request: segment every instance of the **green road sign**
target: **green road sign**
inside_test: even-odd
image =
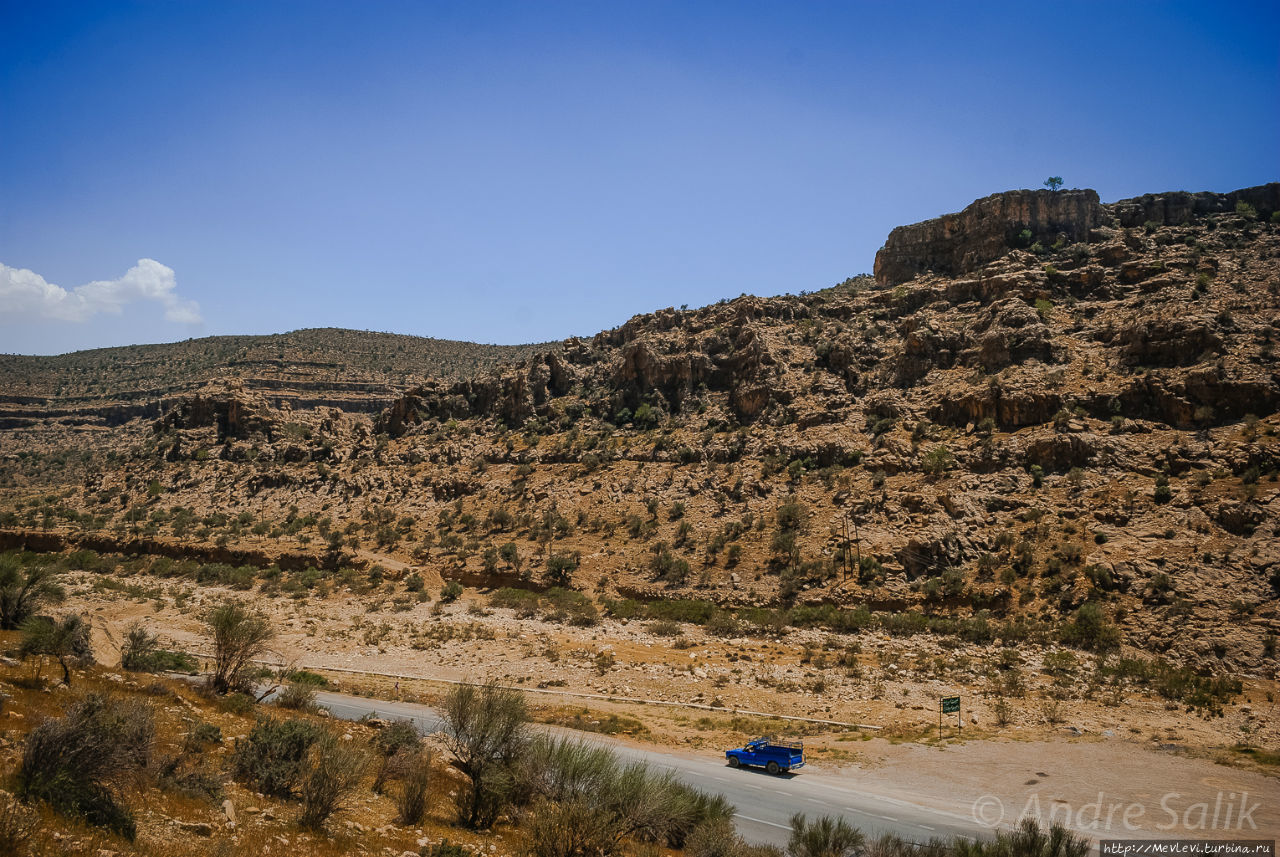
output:
[[[945,714],[956,713],[960,711],[960,696],[941,698],[941,713]]]

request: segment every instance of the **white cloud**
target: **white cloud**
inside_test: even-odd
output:
[[[48,282],[40,275],[28,269],[16,269],[0,263],[0,312],[7,316],[24,315],[65,321],[82,322],[99,313],[121,314],[126,305],[141,300],[157,301],[164,306],[166,320],[179,323],[197,324],[203,321],[196,301],[180,299],[176,292],[176,277],[172,269],[154,260],[143,258],[118,279],[91,282],[69,290]]]

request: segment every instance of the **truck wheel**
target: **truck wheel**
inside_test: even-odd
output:
[[[776,761],[768,761],[766,768],[767,772],[772,775],[777,775],[780,771],[780,767]]]
[[[738,768],[740,765],[740,760],[736,757],[729,757],[728,762],[729,767],[734,768]]]

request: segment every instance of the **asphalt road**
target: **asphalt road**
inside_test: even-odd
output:
[[[785,845],[790,834],[789,818],[798,811],[811,817],[823,815],[842,816],[871,838],[890,832],[912,841],[961,835],[973,838],[989,835],[990,831],[968,817],[859,790],[855,781],[809,765],[792,775],[773,776],[750,768],[730,769],[722,756],[711,752],[695,755],[682,755],[636,747],[607,737],[564,730],[564,732],[608,746],[624,758],[643,761],[657,768],[673,770],[684,782],[705,791],[721,794],[737,808],[736,826],[747,841]],[[320,691],[316,698],[336,717],[353,721],[371,713],[383,719],[408,719],[426,734],[440,730],[442,721],[433,709],[419,704],[385,701]]]

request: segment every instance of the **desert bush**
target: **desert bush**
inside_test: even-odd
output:
[[[1001,694],[997,699],[993,707],[993,711],[998,725],[1002,727],[1009,725],[1012,715],[1011,707],[1005,697]]]
[[[316,711],[319,707],[316,701],[316,692],[313,685],[295,680],[291,677],[281,689],[277,691],[274,701],[276,706],[283,709],[310,712]]]
[[[0,630],[14,630],[37,612],[43,605],[62,602],[66,592],[56,579],[61,569],[50,563],[28,563],[24,569],[22,560],[17,553],[0,554]]]
[[[563,801],[539,800],[527,825],[530,844],[529,852],[532,857],[586,857],[590,855],[612,855],[618,852],[617,843],[613,841],[607,828],[602,822],[600,809],[584,797],[577,796]]]
[[[851,857],[863,848],[865,838],[860,831],[843,820],[824,815],[810,822],[803,813],[797,813],[790,818],[791,834],[787,849],[788,857]]]
[[[515,610],[519,618],[529,618],[536,615],[540,599],[537,593],[515,588],[506,587],[496,590],[490,597],[490,606],[498,608],[509,608]]]
[[[545,565],[547,578],[554,586],[567,587],[571,581],[572,575],[579,565],[577,555],[552,553],[547,557]]]
[[[27,845],[39,828],[39,820],[36,814],[6,793],[0,791],[0,854],[19,856],[27,853]]]
[[[1120,643],[1120,631],[1107,617],[1099,605],[1093,602],[1086,602],[1079,607],[1072,620],[1061,628],[1060,635],[1063,643],[1081,648],[1099,651],[1108,651],[1118,648]]]
[[[63,717],[47,720],[28,733],[16,779],[17,793],[21,798],[44,800],[60,813],[81,817],[90,824],[107,828],[131,840],[136,836],[136,826],[131,813],[119,801],[116,789],[125,777],[147,766],[151,758],[155,732],[153,715],[149,706],[93,693],[72,704]]]
[[[1162,474],[1156,477],[1153,495],[1153,500],[1159,504],[1164,504],[1170,502],[1172,498],[1172,493],[1169,485],[1169,481],[1166,475]]]
[[[685,857],[784,857],[781,849],[771,845],[752,845],[745,842],[738,834],[731,821],[722,819],[717,819],[702,823],[690,833],[683,850]]]
[[[210,744],[220,744],[222,740],[221,729],[213,724],[202,721],[193,726],[185,735],[179,752],[160,761],[157,771],[157,781],[161,787],[197,798],[215,800],[222,796],[223,786],[220,776],[203,765],[203,754]]]
[[[648,632],[657,636],[672,637],[680,635],[682,631],[682,627],[680,623],[669,620],[659,620],[647,623],[645,627]]]
[[[998,830],[994,839],[972,841],[962,838],[943,839],[935,838],[923,843],[904,840],[893,834],[886,834],[869,843],[862,852],[865,857],[1082,857],[1090,851],[1088,841],[1073,834],[1059,823],[1055,823],[1046,831],[1041,829],[1035,818],[1024,818],[1012,831]]]
[[[599,610],[589,596],[579,591],[554,586],[543,595],[546,606],[542,618],[547,621],[560,622],[566,621],[575,627],[593,627],[600,622]]]
[[[707,622],[705,628],[706,632],[714,636],[727,637],[735,637],[741,633],[741,626],[736,617],[728,611],[722,610],[716,610]]]
[[[252,661],[264,654],[275,633],[264,616],[250,611],[236,602],[228,602],[210,609],[204,617],[214,646],[214,670],[208,680],[209,687],[216,693],[221,694],[237,691],[251,694],[253,689]]]
[[[462,595],[463,591],[462,585],[456,581],[450,581],[441,589],[440,596],[440,601],[445,602],[452,602]]]
[[[529,714],[522,694],[488,683],[480,686],[460,685],[449,692],[442,705],[444,741],[458,768],[468,779],[468,784],[457,792],[457,804],[460,822],[473,829],[490,828],[506,804],[511,786],[511,771],[527,745]]]
[[[1054,822],[1047,831],[1041,828],[1037,820],[1033,818],[1025,818],[1011,831],[998,831],[994,842],[986,846],[992,857],[1009,854],[1019,857],[1083,857],[1091,851],[1089,841],[1072,833],[1060,823]]]
[[[396,754],[408,757],[401,778],[400,788],[396,795],[396,803],[399,823],[406,826],[415,826],[420,824],[426,813],[430,791],[433,758],[431,754],[419,751]]]
[[[203,750],[205,745],[222,743],[223,738],[220,726],[205,721],[201,721],[193,726],[184,739],[184,745]]]
[[[324,675],[304,669],[295,669],[288,672],[287,677],[290,681],[318,688],[324,688],[329,686],[330,682]]]
[[[308,750],[299,776],[298,793],[303,806],[298,825],[306,829],[320,830],[331,816],[338,811],[360,783],[368,764],[368,757],[361,748],[350,742],[342,742],[334,733],[326,731],[320,734]]]
[[[23,659],[34,656],[47,656],[55,658],[62,668],[64,685],[71,686],[70,666],[74,663],[84,666],[94,663],[90,636],[91,628],[88,622],[79,614],[70,614],[58,619],[46,616],[33,616],[24,621],[21,627],[22,636],[19,646],[19,654]]]
[[[655,772],[643,763],[622,764],[610,749],[570,739],[539,738],[533,742],[518,768],[512,794],[515,801],[534,803],[539,853],[551,857],[571,855],[616,853],[626,839],[664,843],[671,847],[682,848],[690,833],[704,822],[732,818],[733,808],[720,796],[711,796],[679,783],[671,772]]]
[[[926,474],[936,477],[944,475],[947,471],[953,469],[956,465],[954,457],[946,445],[940,445],[933,448],[922,457],[922,468]]]
[[[148,632],[141,622],[135,622],[127,629],[124,641],[121,647],[121,667],[128,671],[151,671],[151,665],[154,654],[158,649],[158,638]]]
[[[643,606],[643,611],[648,618],[657,620],[662,619],[704,625],[718,608],[713,602],[700,600],[676,599],[665,599],[651,602]]]
[[[253,711],[256,703],[254,697],[241,692],[232,692],[218,700],[218,707],[225,712],[241,716],[246,715]]]
[[[271,718],[263,718],[258,720],[248,736],[238,743],[231,762],[233,777],[252,786],[262,793],[280,797],[291,797],[303,777],[308,751],[325,734],[319,726],[299,719],[278,720]]]
[[[381,793],[386,782],[395,779],[401,779],[407,771],[407,766],[411,758],[417,754],[421,745],[421,735],[418,729],[410,720],[397,720],[377,732],[371,740],[371,745],[380,757],[378,768],[372,788],[375,793]]]
[[[374,749],[386,756],[391,756],[403,750],[417,750],[421,743],[421,733],[411,720],[395,720],[379,731],[372,737],[370,742]]]

